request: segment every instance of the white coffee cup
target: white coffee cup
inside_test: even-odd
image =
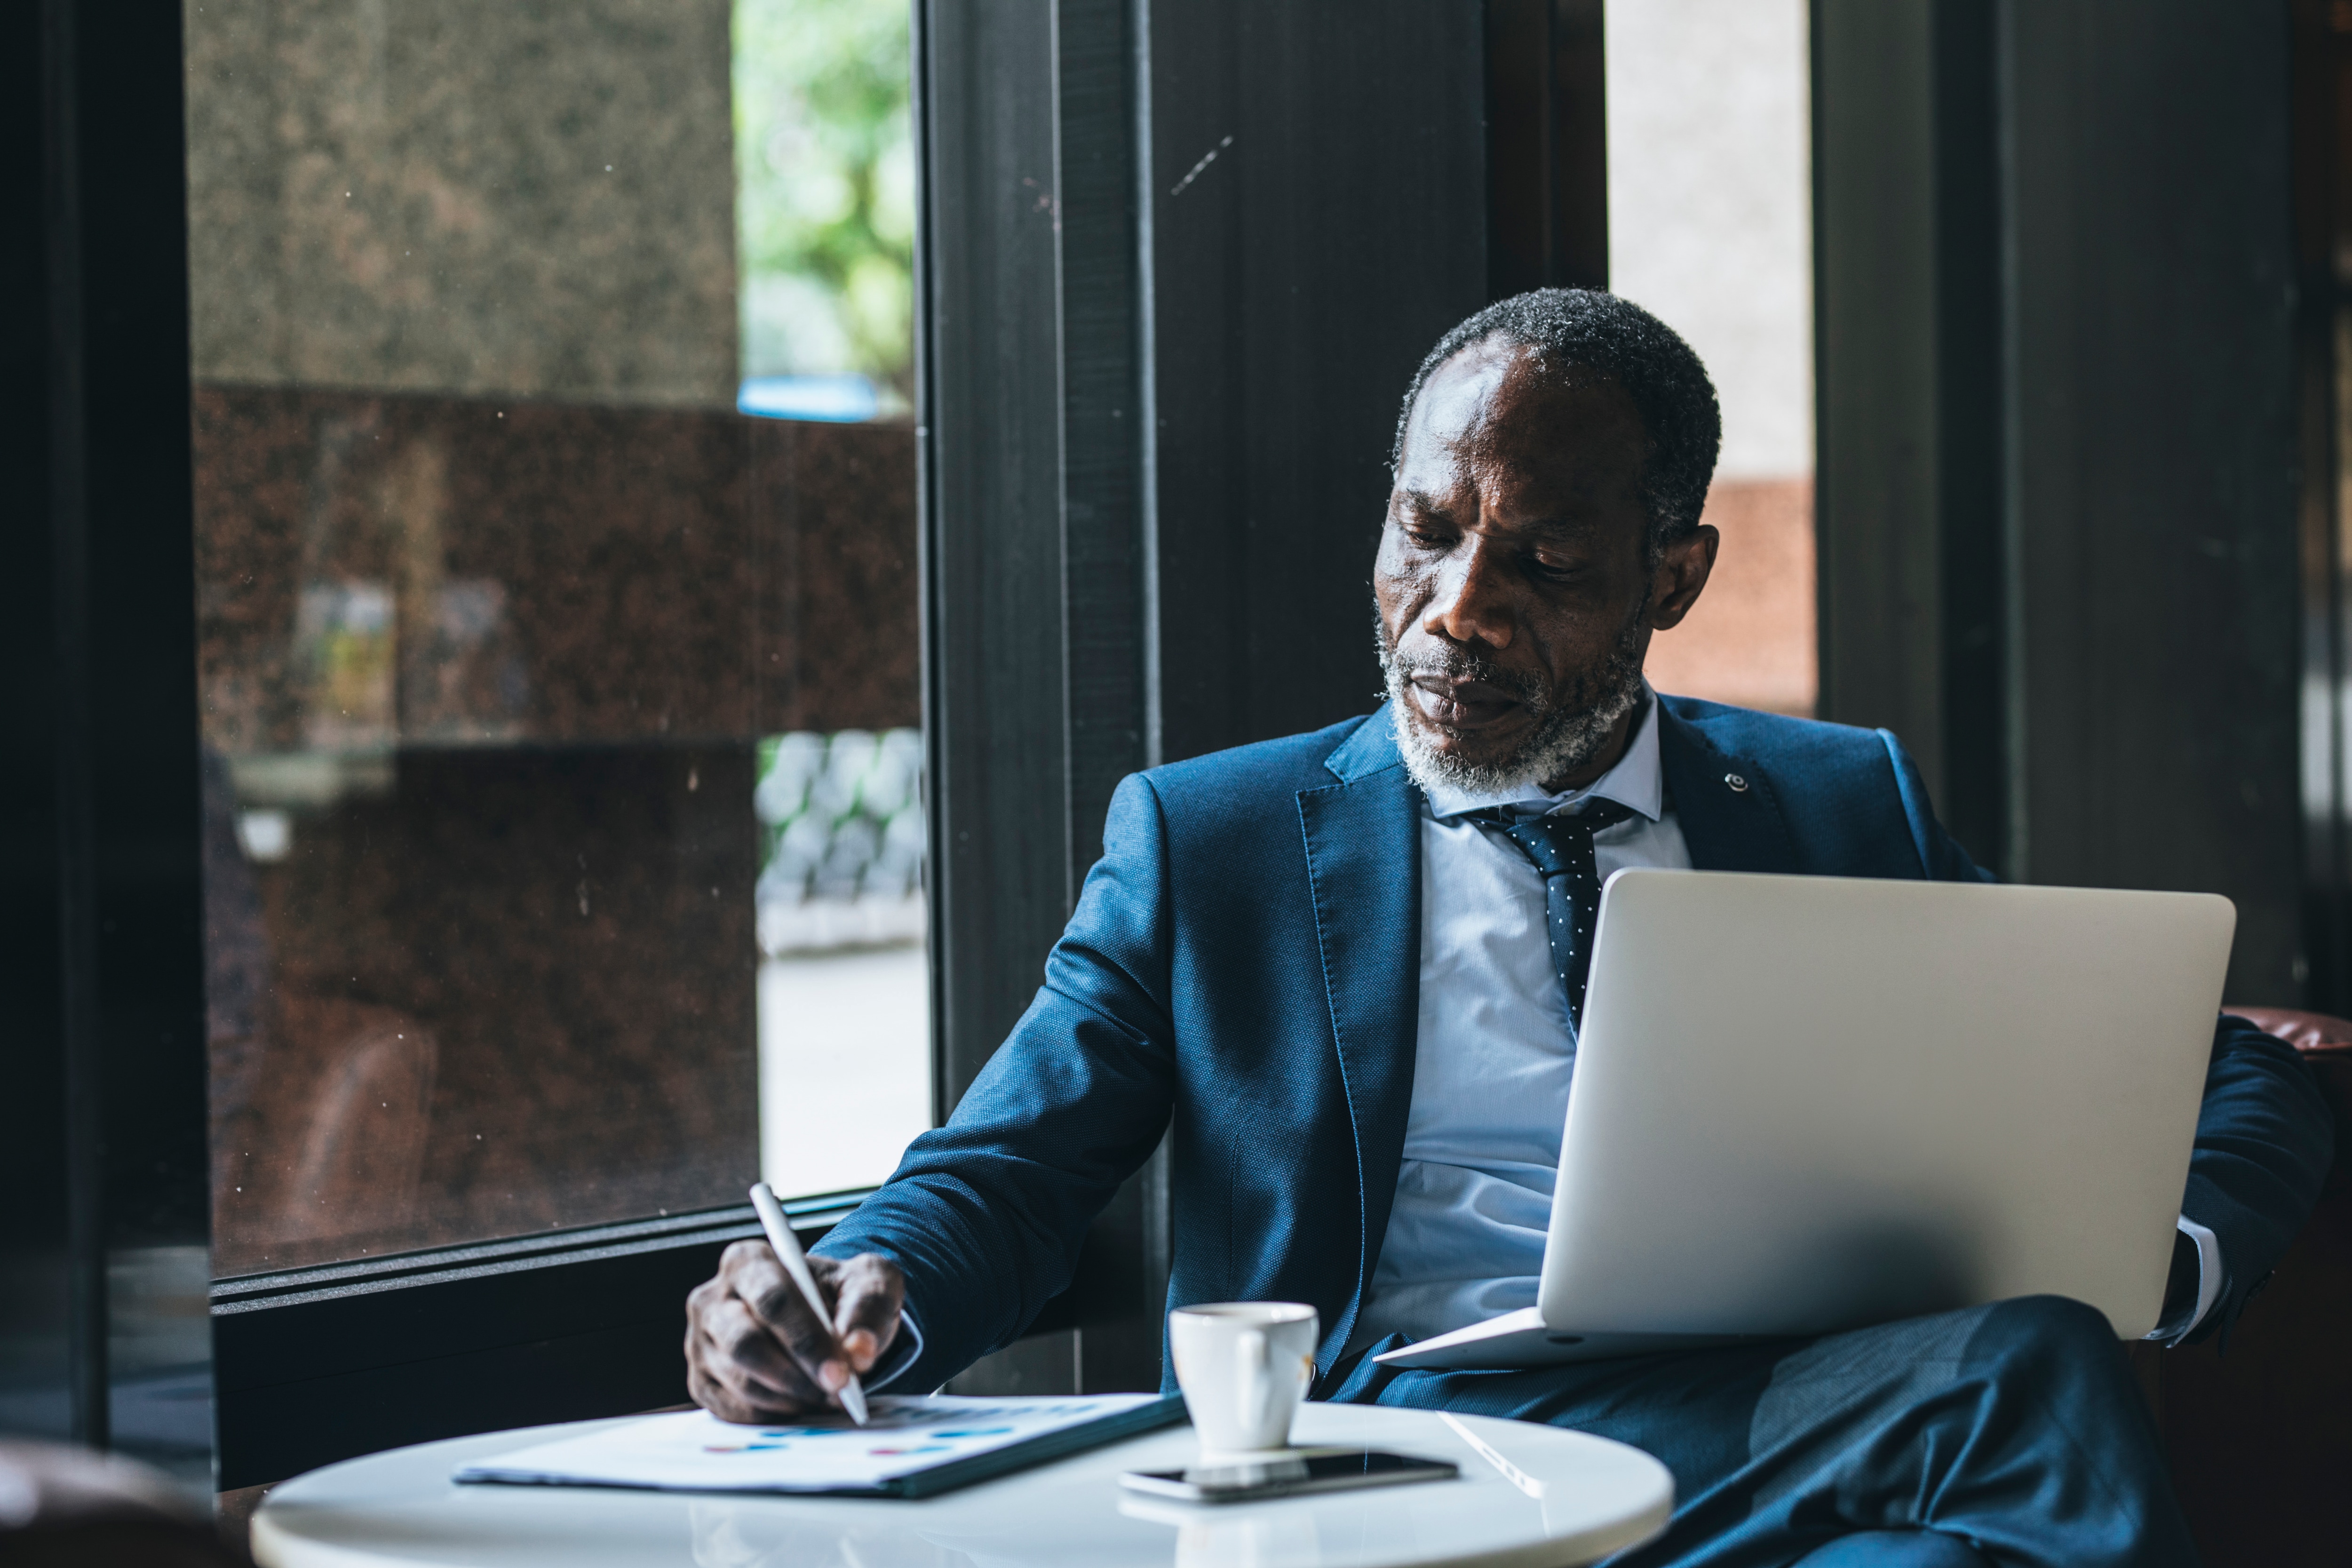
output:
[[[1179,1383],[1205,1458],[1228,1458],[1276,1452],[1286,1448],[1294,1413],[1315,1374],[1314,1355],[1319,1338],[1319,1319],[1313,1306],[1285,1302],[1228,1302],[1185,1307],[1171,1312],[1169,1320],[1171,1349]]]

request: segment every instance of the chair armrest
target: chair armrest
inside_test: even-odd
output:
[[[2224,1006],[2222,1012],[2244,1019],[2294,1047],[2305,1063],[2313,1069],[2336,1121],[2339,1154],[2324,1190],[2330,1197],[2352,1186],[2352,1021],[2327,1015],[2283,1008]]]
[[[2308,1059],[2338,1056],[2352,1057],[2352,1021],[2323,1014],[2282,1008],[2253,1006],[2225,1006],[2222,1012],[2252,1022],[2260,1029],[2293,1046]]]

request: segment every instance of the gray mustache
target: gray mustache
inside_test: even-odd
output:
[[[1440,657],[1410,657],[1391,651],[1386,659],[1404,679],[1422,674],[1438,675],[1459,680],[1475,680],[1507,690],[1538,714],[1549,706],[1549,696],[1539,678],[1532,672],[1506,669],[1483,658],[1456,649],[1449,649]]]

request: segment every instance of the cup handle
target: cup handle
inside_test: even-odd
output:
[[[1262,1330],[1253,1328],[1242,1331],[1235,1338],[1237,1370],[1243,1392],[1241,1402],[1246,1426],[1254,1432],[1263,1426],[1267,1420],[1274,1394],[1267,1337]]]

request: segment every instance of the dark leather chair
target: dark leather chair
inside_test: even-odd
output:
[[[2352,1345],[2345,1332],[2352,1319],[2352,1020],[2273,1008],[2228,1008],[2295,1047],[2315,1071],[2337,1121],[2338,1158],[2313,1218],[2227,1337],[2168,1352],[2137,1346],[2134,1353],[2168,1452],[2177,1489],[2209,1565],[2221,1568],[2344,1568],[2352,1553]]]

